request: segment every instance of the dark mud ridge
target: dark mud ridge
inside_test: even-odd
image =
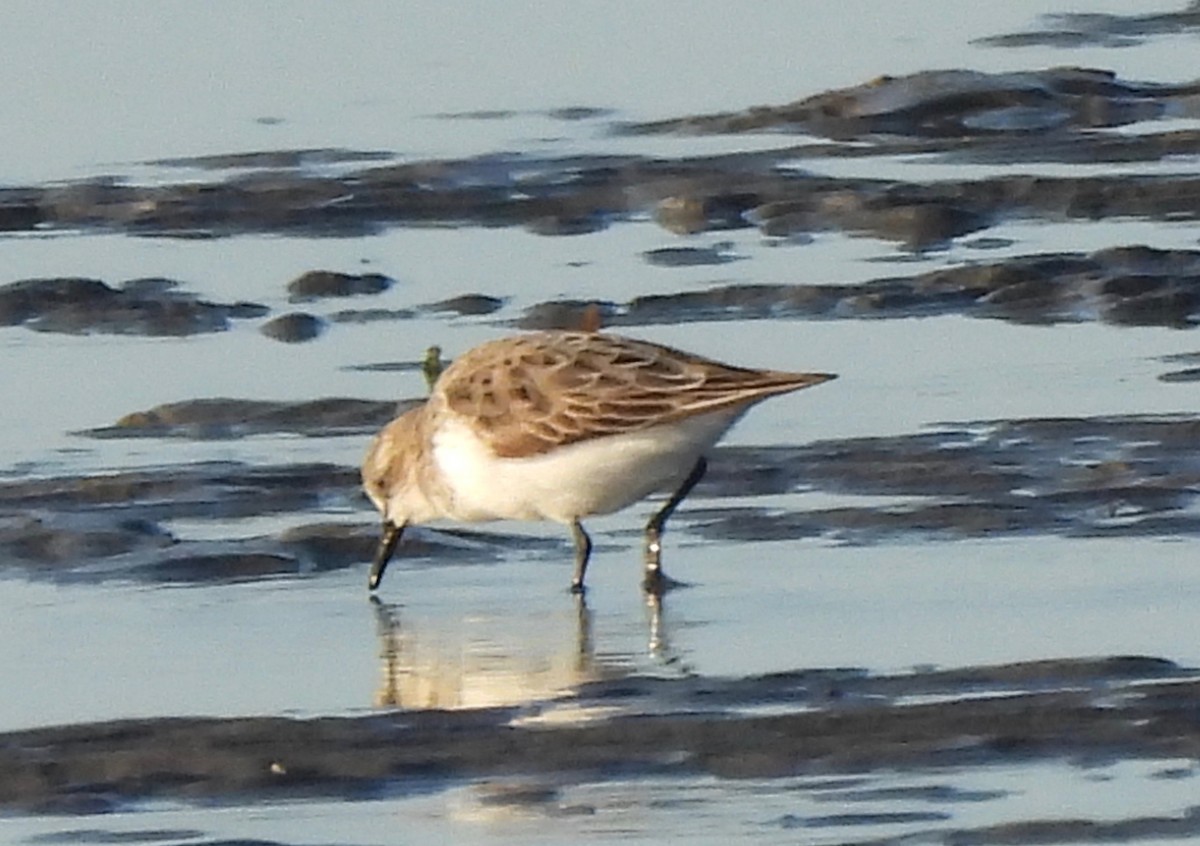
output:
[[[531,305],[515,323],[523,329],[578,328],[587,308],[597,308],[607,327],[700,321],[788,318],[896,318],[956,313],[1033,324],[1098,320],[1121,325],[1191,327],[1200,319],[1200,250],[1162,250],[1138,246],[1103,249],[1092,253],[1046,253],[993,262],[970,263],[905,277],[880,278],[861,284],[730,284],[677,293],[639,296],[627,302],[564,300]]]
[[[856,543],[1041,535],[1080,537],[1188,537],[1200,534],[1196,501],[1200,493],[1200,416],[1179,414],[985,421],[941,425],[916,434],[820,441],[800,446],[720,447],[713,452],[709,473],[673,521],[670,534],[689,533],[720,541],[820,538]],[[357,468],[327,464],[264,466],[211,462],[97,475],[0,481],[0,563],[48,578],[83,581],[113,579],[198,582],[308,574],[366,565],[377,537],[376,516],[360,490]],[[178,403],[128,415],[115,425],[83,434],[99,437],[217,438],[280,432],[312,436],[369,434],[396,412],[393,403],[328,399],[303,403],[211,400]],[[567,565],[571,555],[566,541],[513,534],[497,523],[492,531],[416,528],[407,537],[401,560],[495,561],[517,551]],[[285,514],[293,527],[274,535],[226,541],[192,540],[172,522],[228,520]],[[751,497],[816,490],[847,497],[839,506],[791,510],[727,503],[718,508],[705,504],[705,497]]]
[[[337,175],[311,173],[302,155],[289,165],[286,151],[226,156],[223,163],[238,172],[221,181],[135,186],[117,178],[0,189],[0,230],[15,231],[81,229],[183,237],[212,237],[252,232],[362,235],[392,225],[443,224],[522,225],[537,233],[570,235],[590,232],[632,215],[655,211],[672,231],[686,232],[758,226],[769,236],[821,228],[865,232],[924,249],[1011,216],[1089,219],[1118,215],[1166,219],[1194,219],[1197,177],[1187,172],[1168,176],[1111,175],[1080,178],[1012,176],[924,183],[819,177],[800,167],[829,157],[929,156],[952,163],[1155,162],[1200,151],[1200,131],[1172,129],[1121,134],[1119,127],[1200,115],[1200,83],[1158,84],[1124,80],[1102,69],[1054,68],[997,75],[967,70],[928,71],[902,77],[885,77],[780,106],[762,106],[735,113],[686,116],[639,124],[614,124],[613,131],[627,134],[776,132],[782,137],[780,149],[681,159],[620,155],[538,157],[514,154],[372,166]],[[828,140],[787,145],[789,134]]]
[[[131,279],[114,286],[97,279],[74,277],[23,279],[0,287],[0,326],[22,326],[36,331],[75,334],[94,333],[157,336],[184,336],[228,330],[234,321],[261,318],[271,313],[267,306],[253,302],[213,303],[186,291],[180,281],[160,278]],[[338,309],[323,316],[291,311],[260,324],[262,334],[284,342],[307,341],[319,336],[328,323],[360,323],[384,319],[397,320],[431,315],[454,316],[489,314],[503,307],[505,299],[472,292],[405,309]],[[290,301],[301,303],[383,293],[393,284],[391,279],[375,274],[355,275],[322,270],[307,272],[286,285]]]
[[[893,242],[901,251],[920,253],[961,243],[983,247],[996,240],[987,230],[1008,220],[1093,221],[1113,218],[1193,222],[1200,213],[1200,178],[1185,164],[1172,173],[1170,163],[1200,156],[1200,129],[1153,129],[1155,123],[1200,118],[1200,81],[1167,85],[1124,80],[1102,69],[1055,68],[999,74],[950,69],[880,79],[787,104],[610,127],[624,134],[779,134],[779,149],[670,159],[630,155],[531,156],[513,152],[465,159],[379,164],[379,151],[283,151],[204,157],[191,164],[235,171],[222,180],[146,186],[110,179],[0,189],[0,231],[102,231],[151,236],[215,237],[253,232],[358,236],[392,226],[457,225],[520,226],[544,235],[577,235],[649,216],[673,234],[691,234],[755,228],[769,244],[797,249],[823,232],[849,233]],[[1083,254],[1032,255],[859,284],[735,285],[599,304],[609,325],[788,316],[830,318],[895,317],[956,312],[1031,322],[1101,319],[1123,324],[1191,326],[1200,312],[1200,252],[1130,246]],[[178,335],[226,329],[232,320],[267,317],[259,303],[206,303],[169,280],[133,280],[116,286],[94,279],[25,279],[0,288],[0,323],[48,331]],[[313,341],[335,323],[494,313],[504,306],[505,298],[471,291],[413,308],[318,308],[327,299],[379,295],[396,284],[390,277],[315,270],[287,284],[288,300],[314,310],[274,315],[260,326],[265,335],[285,342]],[[820,163],[830,158],[918,156],[942,163],[1004,165],[1002,173],[921,181],[820,176]],[[641,258],[667,273],[680,266],[724,264],[742,259],[726,241],[646,250]],[[1017,172],[1017,165],[1154,162],[1155,172],[1052,175]],[[547,302],[505,321],[532,328],[573,324],[584,303]],[[324,161],[370,165],[330,175],[310,169]],[[1152,30],[1155,24],[1122,18],[1119,25]]]
[[[636,697],[653,695],[663,710],[573,724],[538,723],[529,709],[389,712],[360,717],[297,719],[276,717],[144,719],[37,729],[0,734],[0,809],[38,813],[96,813],[146,799],[251,801],[258,798],[313,797],[368,798],[401,793],[463,778],[573,775],[600,780],[651,774],[710,774],[727,778],[769,778],[802,774],[845,774],[1055,760],[1089,765],[1130,758],[1189,759],[1200,757],[1200,680],[1196,673],[1155,658],[1119,657],[1106,659],[1042,662],[876,677],[857,670],[803,671],[736,680],[631,678],[585,685],[565,701],[618,706]],[[1200,816],[1178,822],[1193,834],[1200,828]],[[761,705],[777,709],[772,715],[755,715]]]
[[[983,38],[974,43],[1000,47],[1018,47],[1039,45],[1060,47],[1085,46],[1122,47],[1143,43],[1156,36],[1193,34],[1200,31],[1200,4],[1194,0],[1180,11],[1130,15],[1121,15],[1098,13],[1072,13],[1043,15],[1044,27],[1037,29]]]
[[[641,295],[623,303],[607,300],[553,300],[532,304],[515,318],[496,317],[497,322],[525,329],[579,328],[589,310],[595,310],[606,327],[726,320],[895,318],[955,314],[1039,324],[1100,320],[1120,325],[1191,327],[1200,322],[1200,250],[1126,246],[1087,252],[1044,253],[991,262],[974,262],[907,276],[891,276],[853,284],[728,284],[667,294]],[[76,334],[96,333],[177,336],[227,330],[234,321],[267,317],[270,309],[257,303],[214,303],[194,297],[173,280],[131,280],[114,287],[93,278],[26,279],[0,287],[0,326],[23,326],[37,331]],[[333,307],[317,315],[307,311],[287,312],[263,321],[258,328],[267,337],[290,343],[314,340],[335,324],[491,315],[505,307],[506,298],[471,292],[403,309]],[[654,252],[656,262],[731,261],[720,244],[710,248],[666,248]],[[380,293],[381,289],[329,295],[335,297]],[[341,279],[362,279],[337,273]]]

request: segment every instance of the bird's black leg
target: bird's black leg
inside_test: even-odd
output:
[[[580,594],[584,593],[584,579],[589,560],[592,547],[592,543],[590,538],[577,518],[570,524],[575,547],[575,569],[570,589],[572,593]]]
[[[650,519],[645,528],[644,570],[643,589],[650,594],[660,594],[677,583],[665,576],[661,566],[661,536],[666,522],[680,504],[705,474],[707,467],[706,458],[700,457],[688,475],[659,511]]]

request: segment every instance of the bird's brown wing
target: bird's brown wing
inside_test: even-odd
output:
[[[695,415],[745,406],[764,398],[828,381],[833,375],[816,373],[792,373],[736,368],[670,348],[618,336],[587,332],[544,332],[507,338],[485,344],[465,354],[446,370],[435,388],[435,399],[473,426],[475,433],[501,457],[535,456],[565,445],[594,438],[637,431]]]

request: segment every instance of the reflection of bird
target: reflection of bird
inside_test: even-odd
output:
[[[668,518],[706,471],[704,454],[752,405],[766,398],[829,381],[833,375],[739,368],[655,344],[597,332],[551,331],[510,337],[483,344],[460,357],[439,376],[428,401],[387,424],[372,444],[362,468],[365,491],[384,517],[384,535],[370,574],[369,587],[377,587],[405,526],[443,518],[467,521],[502,519],[554,520],[570,526],[576,549],[573,590],[582,591],[592,543],[579,520],[616,511],[658,491],[672,494],[645,527],[645,590],[658,593],[670,585],[660,567],[660,535]]]
[[[383,661],[384,681],[374,700],[375,705],[381,707],[395,707],[404,705],[400,692],[399,680],[402,649],[398,637],[399,623],[394,606],[385,604],[372,594],[371,600],[375,615],[377,632],[381,645],[381,657]]]
[[[461,625],[462,619],[448,626],[432,622],[420,627],[410,618],[402,623],[398,606],[384,603],[374,594],[371,598],[380,645],[383,680],[373,699],[377,707],[444,708],[490,707],[516,705],[557,697],[591,681],[622,677],[632,669],[627,660],[595,657],[591,613],[582,596],[577,597],[573,638],[546,637],[544,621],[539,621],[536,632],[527,643],[514,643],[510,649],[479,635],[477,627]],[[652,641],[661,627],[657,621],[651,623]],[[512,627],[505,621],[506,638]],[[662,660],[660,654],[651,653],[656,660]]]

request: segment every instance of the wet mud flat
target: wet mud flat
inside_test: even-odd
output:
[[[761,106],[734,113],[686,116],[639,124],[612,124],[612,132],[625,135],[774,133],[820,139],[764,151],[671,159],[632,155],[540,157],[516,154],[371,166],[345,172],[312,173],[313,156],[296,155],[291,165],[263,169],[263,154],[223,157],[229,177],[212,181],[148,186],[128,183],[118,177],[65,184],[0,188],[0,229],[10,232],[97,231],[173,237],[213,237],[249,233],[363,235],[387,226],[444,224],[519,225],[545,235],[576,235],[651,212],[672,232],[687,233],[757,227],[772,239],[828,230],[864,233],[916,249],[930,249],[1012,217],[1064,220],[1124,216],[1163,220],[1195,219],[1196,177],[1187,174],[1036,177],[1020,173],[925,182],[827,177],[803,169],[829,159],[922,155],[949,164],[1027,165],[1038,162],[1161,162],[1200,152],[1200,130],[1168,128],[1154,132],[1153,123],[1193,119],[1200,115],[1200,83],[1160,84],[1121,79],[1102,69],[1057,68],[1002,74],[949,69],[880,79],[779,106]],[[324,151],[352,162],[366,156],[352,151]],[[1138,123],[1145,132],[1119,131]]]
[[[819,538],[853,544],[1022,536],[1179,538],[1200,534],[1196,505],[1200,492],[1200,415],[1179,414],[977,421],[941,425],[910,435],[826,440],[795,446],[717,447],[707,475],[673,521],[670,533],[726,541]],[[37,577],[73,582],[117,580],[202,583],[285,575],[305,576],[363,565],[370,558],[379,532],[355,467],[324,463],[259,466],[234,462],[204,462],[105,474],[0,481],[0,559],[6,568]],[[311,436],[373,433],[395,411],[391,403],[328,399],[297,404],[206,400],[132,413],[120,425],[94,430],[93,436],[224,438],[271,432],[294,432]],[[509,552],[566,561],[571,555],[565,538],[534,538],[496,528],[417,529],[405,544],[405,558],[487,561]],[[211,523],[271,516],[286,517],[291,525],[278,533],[228,540],[194,539],[172,528],[173,522]],[[849,504],[824,508],[761,507],[751,498],[813,491],[849,497]]]
[[[954,69],[883,78],[783,105],[609,127],[617,137],[778,134],[778,149],[671,158],[625,155],[534,156],[520,153],[380,165],[377,153],[328,150],[204,157],[190,164],[229,173],[213,181],[139,185],[118,178],[0,189],[0,229],[11,234],[104,233],[180,238],[278,234],[358,237],[399,225],[517,227],[548,236],[579,235],[648,218],[691,243],[646,250],[641,259],[666,273],[677,267],[724,266],[745,259],[728,240],[700,241],[739,230],[757,232],[763,243],[802,254],[806,244],[825,233],[844,233],[894,244],[899,256],[927,256],[965,246],[1012,246],[991,231],[1009,221],[1143,220],[1178,226],[1198,219],[1200,184],[1188,162],[1200,154],[1200,130],[1176,128],[1200,119],[1200,82],[1165,84],[1126,80],[1102,69],[1054,68],[1001,75]],[[1041,324],[1090,320],[1137,326],[1192,327],[1200,310],[1200,251],[1119,244],[1097,251],[1020,254],[993,261],[971,260],[919,274],[884,276],[864,283],[726,284],[615,301],[600,297],[532,303],[518,316],[503,312],[511,291],[448,291],[437,301],[390,309],[362,305],[393,286],[387,276],[315,270],[279,283],[294,309],[280,313],[252,300],[211,303],[170,279],[32,278],[0,285],[0,324],[48,332],[181,336],[229,330],[249,322],[269,337],[286,342],[315,341],[337,324],[478,317],[524,328],[578,326],[583,308],[595,304],[607,326],[738,319],[906,317],[953,313]],[[822,163],[849,158],[893,160],[900,156],[948,166],[947,177],[923,181],[821,175]],[[1155,165],[1146,172],[1115,167],[1112,173],[1071,172],[1071,165]],[[350,169],[321,172],[333,161]]]
[[[262,234],[356,238],[396,227],[513,227],[547,237],[579,236],[647,218],[686,241],[639,254],[654,274],[701,266],[743,268],[750,262],[728,238],[741,231],[795,255],[828,233],[876,239],[894,247],[897,260],[1013,246],[994,231],[1010,221],[1144,220],[1173,226],[1194,223],[1199,213],[1200,83],[1127,80],[1101,68],[1055,68],[996,74],[956,69],[880,78],[790,103],[635,123],[589,108],[562,119],[602,121],[627,150],[634,139],[774,134],[776,149],[698,156],[501,154],[403,163],[386,151],[280,150],[156,162],[206,176],[142,185],[121,177],[0,188],[0,230],[12,237],[106,234],[191,240]],[[800,669],[744,678],[626,676],[587,681],[555,697],[506,708],[393,710],[343,717],[154,718],[46,727],[0,734],[0,809],[17,814],[103,814],[161,800],[203,804],[280,799],[375,799],[474,784],[478,803],[562,816],[596,812],[570,785],[711,776],[723,781],[812,779],[808,788],[854,804],[883,795],[867,775],[919,774],[930,783],[894,797],[911,803],[896,813],[784,814],[770,823],[781,830],[896,823],[917,827],[865,843],[1093,842],[1196,836],[1200,812],[1186,804],[1169,813],[1097,817],[1044,816],[986,826],[961,826],[943,807],[997,799],[956,786],[955,770],[1052,761],[1083,769],[1127,760],[1154,762],[1161,780],[1193,780],[1200,755],[1200,673],[1161,657],[1110,656],[877,675],[861,669]],[[1190,538],[1200,532],[1200,415],[1178,414],[948,421],[905,435],[716,449],[707,477],[672,523],[669,536],[728,542],[821,538],[833,543],[880,544],[1026,536]],[[590,309],[609,327],[713,321],[892,319],[951,314],[1045,325],[1086,321],[1190,329],[1200,317],[1200,250],[1119,243],[1101,249],[976,258],[920,273],[820,284],[719,284],[617,300],[598,292],[506,309],[513,291],[450,290],[398,309],[372,306],[395,280],[319,269],[277,282],[288,304],[279,313],[251,295],[210,302],[174,279],[28,278],[0,284],[0,331],[181,337],[253,328],[282,343],[336,344],[338,325],[468,318],[504,328],[578,327]],[[366,566],[379,530],[353,467],[328,462],[261,464],[214,461],[73,475],[16,474],[0,479],[0,566],[6,574],[58,583],[216,584],[321,575]],[[285,403],[253,398],[183,397],[78,434],[81,439],[181,439],[206,443],[253,436],[366,437],[408,404],[335,396]],[[568,542],[497,530],[413,531],[402,554],[418,560],[494,562],[508,555],[567,562]],[[1043,31],[996,36],[992,44],[1125,43],[1197,27],[1193,7],[1160,17],[1065,16]],[[825,164],[904,158],[947,167],[945,179],[823,176]],[[751,498],[808,492],[829,493],[837,507],[764,507]],[[1163,360],[1163,382],[1196,381],[1196,356]],[[262,533],[215,538],[230,522],[265,519]],[[379,372],[420,369],[416,359],[355,364]],[[450,122],[498,116],[440,115]]]
[[[1087,767],[1127,758],[1175,762],[1200,756],[1200,729],[1194,717],[1200,700],[1200,675],[1166,661],[1144,657],[1037,662],[879,677],[855,670],[800,671],[743,679],[628,679],[584,685],[567,699],[519,709],[390,712],[358,717],[298,719],[280,717],[148,719],[46,728],[0,734],[0,806],[12,813],[91,814],[109,812],[150,800],[246,802],[262,799],[331,797],[364,800],[482,779],[492,803],[559,807],[561,786],[575,782],[708,774],[724,779],[857,776],[881,772],[910,772],[934,779],[955,769],[1054,760]],[[1200,817],[1183,808],[1178,818],[1139,817],[1107,822],[1078,819],[1045,819],[981,830],[942,829],[928,832],[935,842],[1007,842],[1021,830],[1034,842],[1105,842],[1120,830],[1125,838],[1196,833]],[[604,718],[561,724],[539,721],[539,710],[598,703],[609,709]],[[843,793],[853,802],[855,782],[842,780]],[[646,698],[658,703],[654,713],[642,709]],[[943,788],[945,804],[954,803],[953,789]],[[571,813],[590,813],[576,804]]]

